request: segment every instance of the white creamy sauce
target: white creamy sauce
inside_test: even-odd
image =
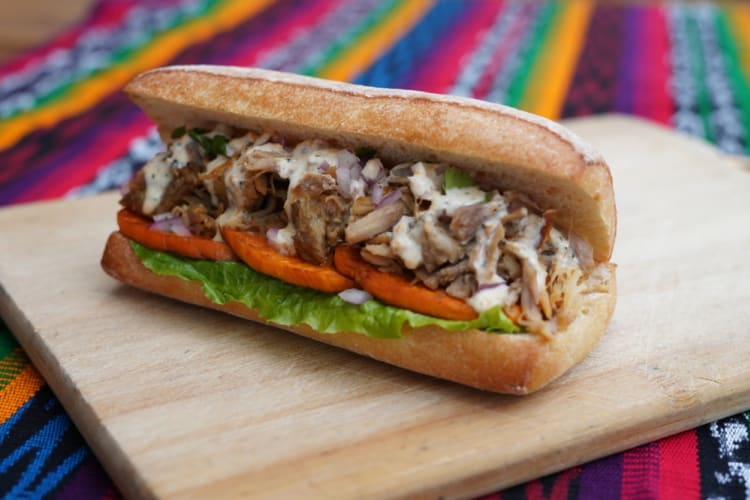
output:
[[[266,235],[271,245],[285,255],[295,255],[296,253],[293,239],[296,232],[294,225],[290,222],[288,225],[274,233],[270,231]]]
[[[170,166],[174,168],[181,168],[187,165],[191,158],[188,147],[192,146],[195,147],[193,143],[195,141],[188,135],[186,134],[172,142],[169,149],[170,157]]]
[[[505,305],[511,301],[507,300],[511,297],[509,286],[498,276],[500,280],[496,286],[479,290],[466,301],[477,311],[481,312],[496,306],[499,305]]]
[[[394,227],[392,232],[391,247],[392,252],[400,257],[406,267],[413,270],[419,267],[423,263],[422,250],[420,242],[420,234],[414,227],[414,218],[410,216],[402,216],[398,223]]]
[[[432,178],[428,173],[428,167],[422,162],[418,162],[412,166],[413,175],[409,177],[409,188],[416,199],[421,200],[432,200],[433,195],[436,193],[436,186]]]
[[[291,189],[297,185],[307,171],[307,161],[303,158],[282,158],[277,161],[278,173],[281,178],[289,180],[290,188]]]
[[[448,190],[445,194],[439,194],[433,198],[432,202],[434,207],[434,210],[441,214],[444,214],[452,217],[455,212],[458,208],[485,202],[486,193],[477,187],[467,187],[465,188],[457,188]]]
[[[500,204],[492,215],[480,225],[475,236],[478,241],[472,252],[473,265],[478,286],[477,292],[466,301],[477,311],[481,312],[498,305],[505,305],[509,297],[509,288],[505,282],[496,272],[497,262],[493,265],[494,272],[487,278],[481,271],[488,265],[488,254],[494,250],[490,245],[491,238],[502,223],[502,218],[508,213],[505,204]]]
[[[166,190],[172,179],[170,164],[168,162],[168,153],[162,151],[148,161],[144,167],[144,176],[146,184],[146,189],[142,209],[145,214],[151,214],[160,204]]]
[[[224,180],[228,203],[228,207],[217,219],[217,224],[230,227],[236,224],[237,219],[241,219],[242,215],[241,208],[243,204],[243,194],[244,174],[243,163],[234,161],[224,174]]]
[[[365,180],[361,179],[356,179],[351,181],[350,189],[351,199],[356,200],[357,198],[366,196],[366,192],[367,184]]]
[[[367,179],[373,181],[377,179],[382,175],[384,171],[384,167],[381,161],[376,158],[368,160],[362,170],[362,176]]]

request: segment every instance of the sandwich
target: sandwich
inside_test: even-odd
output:
[[[470,99],[412,91],[372,88],[265,70],[214,66],[173,66],[140,73],[124,90],[156,124],[167,149],[150,159],[123,189],[116,230],[108,238],[101,263],[106,273],[130,286],[283,329],[417,372],[493,392],[525,395],[541,388],[584,359],[606,330],[615,306],[615,265],[610,262],[616,231],[616,208],[609,166],[591,146],[557,123],[512,108]]]

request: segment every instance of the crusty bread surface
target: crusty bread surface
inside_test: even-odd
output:
[[[181,126],[209,127],[221,123],[248,130],[259,131],[273,130],[291,141],[315,138],[331,140],[343,147],[373,146],[384,161],[392,163],[410,160],[440,161],[475,172],[481,183],[495,188],[525,192],[544,209],[555,209],[555,222],[563,229],[577,234],[590,243],[596,261],[605,262],[610,259],[616,231],[616,212],[611,176],[606,163],[590,146],[559,124],[512,108],[465,98],[410,91],[372,88],[259,69],[209,66],[175,66],[153,70],[139,75],[124,90],[159,126],[163,138],[167,139],[172,130]]]
[[[423,327],[406,331],[400,339],[378,339],[355,333],[324,334],[315,331],[305,325],[291,327],[274,325],[297,334],[359,353],[410,370],[453,381],[487,391],[512,394],[527,394],[542,387],[562,374],[585,357],[604,332],[614,309],[615,301],[615,273],[611,271],[609,280],[597,287],[597,292],[584,295],[579,315],[566,329],[548,339],[540,335],[522,334],[498,334],[479,331],[450,332],[438,327]],[[207,299],[199,282],[186,280],[177,277],[158,275],[146,268],[135,253],[128,239],[118,231],[109,236],[101,261],[103,269],[114,278],[134,287],[189,303],[218,310],[258,322],[266,323],[255,311],[238,302],[232,302],[222,305],[216,304]]]

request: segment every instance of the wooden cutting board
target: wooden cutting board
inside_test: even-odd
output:
[[[587,360],[545,390],[527,397],[498,396],[417,375],[276,330],[152,296],[117,284],[99,270],[98,261],[106,236],[115,226],[116,194],[79,200],[27,205],[0,211],[0,312],[122,491],[130,497],[203,497],[328,498],[439,497],[470,496],[518,483],[750,408],[750,167],[700,142],[647,123],[617,116],[576,121],[570,125],[600,148],[612,165],[620,217],[614,261],[618,263],[619,303],[609,331]]]

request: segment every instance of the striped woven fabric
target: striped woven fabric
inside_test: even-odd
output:
[[[93,193],[120,186],[161,145],[150,123],[118,90],[139,71],[166,64],[210,63],[265,67],[378,86],[410,88],[463,95],[510,104],[554,119],[616,111],[641,116],[710,140],[728,152],[747,154],[750,147],[750,6],[739,3],[602,5],[589,1],[331,0],[100,0],[85,20],[48,43],[0,67],[0,205]],[[747,414],[740,414],[681,434],[492,495],[486,498],[732,498],[750,496],[750,445]],[[5,326],[0,323],[0,494],[7,497],[116,498],[120,496],[53,395]]]

